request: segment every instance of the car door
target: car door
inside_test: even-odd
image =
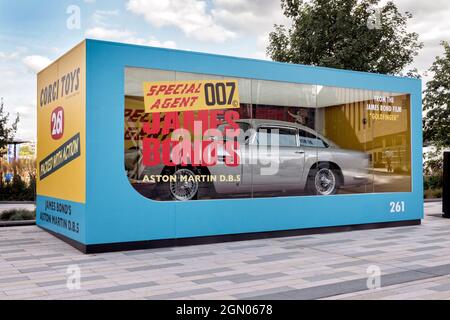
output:
[[[232,140],[234,140],[239,143],[239,147],[235,150],[238,158],[238,166],[225,165],[225,158],[228,153],[225,151],[224,146],[219,146],[217,152],[217,165],[208,167],[212,176],[216,178],[214,185],[217,193],[244,193],[251,192],[252,188],[252,182],[251,161],[250,157],[251,151],[249,148],[250,138],[251,138],[250,123],[242,121],[237,122],[240,129],[240,135]],[[218,127],[218,130],[222,132],[224,144],[228,139],[225,135],[225,129],[229,124],[223,124]],[[220,180],[224,177],[225,181]]]
[[[319,138],[314,134],[308,131],[299,128],[299,137],[300,145],[305,153],[304,168],[303,176],[302,180],[302,184],[305,188],[308,178],[309,173],[310,175],[310,169],[318,162],[319,148],[322,145],[324,148],[327,144]],[[325,159],[329,159],[329,157]]]
[[[262,125],[257,128],[253,145],[252,159],[253,191],[273,192],[297,189],[301,186],[301,179],[304,167],[305,153],[299,142],[298,133],[298,129],[294,127],[287,127],[267,125]]]

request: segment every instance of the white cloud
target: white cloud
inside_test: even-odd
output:
[[[176,48],[176,43],[173,41],[164,41],[162,42],[152,37],[148,39],[131,37],[131,38],[124,39],[123,42],[132,44],[150,46],[159,47],[172,48],[172,49]]]
[[[419,36],[419,40],[423,42],[425,46],[419,53],[411,67],[415,67],[420,71],[423,76],[422,81],[423,85],[432,78],[433,74],[427,71],[431,66],[436,56],[443,55],[443,49],[440,43],[443,39],[450,42],[450,19],[447,18],[450,16],[450,6],[448,0],[419,1],[405,0],[395,0],[394,2],[401,12],[408,12],[412,13],[413,17],[408,23],[408,31],[418,32]],[[388,0],[383,0],[379,4],[384,4]]]
[[[413,18],[409,22],[409,30],[419,33],[420,40],[424,42],[427,47],[429,46],[438,48],[441,40],[450,40],[450,19],[447,18],[450,14],[450,8],[448,0],[436,0],[427,2],[421,1],[417,2],[404,0],[396,0],[395,2],[401,11],[407,11],[413,13]]]
[[[18,57],[18,53],[16,52],[11,53],[1,52],[0,50],[0,59],[6,60],[10,60],[14,59]]]
[[[93,27],[95,28],[87,29],[85,33],[86,37],[104,40],[115,40],[117,41],[127,37],[131,37],[133,34],[132,32],[125,30],[110,29],[103,27]]]
[[[106,20],[111,17],[116,17],[120,15],[120,14],[119,10],[115,9],[117,10],[96,10],[94,13],[92,17],[95,26],[105,26],[107,25]]]
[[[36,76],[29,73],[26,69],[21,66],[21,60],[19,60],[13,64],[3,60],[0,60],[0,73],[2,76],[0,83],[0,95],[4,97],[5,109],[6,112],[10,113],[10,121],[15,118],[16,113],[20,113],[20,120],[17,133],[15,138],[27,140],[35,140],[36,130]],[[27,87],[27,91],[23,89]]]
[[[256,48],[255,58],[267,60],[270,59],[267,57],[266,50],[266,49],[269,43],[269,31],[258,36],[257,35]]]
[[[213,0],[213,8],[211,11],[215,21],[226,27],[239,33],[248,33],[253,35],[257,35],[268,32],[272,29],[274,24],[288,24],[289,21],[283,14],[279,0],[260,0],[256,1],[248,0]]]
[[[127,30],[110,29],[102,27],[94,27],[96,28],[88,29],[85,33],[86,37],[94,39],[103,40],[119,41],[121,42],[140,45],[144,45],[160,47],[172,48],[176,48],[176,43],[173,41],[160,41],[154,37],[146,38],[136,36],[135,33]]]
[[[31,72],[36,73],[40,71],[46,67],[51,63],[51,60],[46,57],[45,57],[38,55],[33,55],[29,56],[26,56],[22,61]]]
[[[179,29],[188,37],[203,41],[209,41],[218,43],[222,43],[229,39],[233,39],[237,37],[236,33],[224,27],[215,21],[214,17],[207,9],[207,0],[187,0],[183,1],[173,0],[129,0],[127,4],[127,9],[131,12],[137,15],[141,15],[152,25],[158,27],[175,27]]]

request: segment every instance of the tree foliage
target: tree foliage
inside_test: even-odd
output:
[[[444,48],[444,55],[436,58],[429,71],[434,74],[433,78],[426,85],[426,90],[424,91],[423,108],[425,114],[423,123],[424,131],[424,140],[431,143],[439,148],[446,147],[450,147],[450,44],[444,41],[441,43]]]
[[[10,125],[9,120],[9,114],[4,111],[3,97],[0,103],[0,150],[4,149],[7,145],[9,143],[12,141],[17,130],[17,126],[19,121],[19,116],[18,114],[16,118]]]
[[[283,25],[275,25],[275,30],[270,33],[267,54],[275,61],[295,63],[385,74],[399,74],[411,63],[418,52],[424,45],[418,41],[418,34],[407,32],[407,22],[413,16],[409,13],[402,14],[392,1],[383,6],[377,6],[380,0],[313,0],[309,1],[295,0],[281,0],[281,5],[285,15],[293,22],[290,29]]]

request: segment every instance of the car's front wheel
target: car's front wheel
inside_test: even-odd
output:
[[[336,194],[339,186],[338,174],[335,169],[323,164],[312,170],[309,176],[308,181],[308,190],[310,194],[323,195],[331,195]]]

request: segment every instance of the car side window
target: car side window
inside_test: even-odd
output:
[[[315,135],[306,131],[300,129],[299,131],[299,135],[300,145],[306,147],[327,148],[328,148],[328,144],[324,141]]]
[[[248,144],[250,136],[250,125],[249,123],[241,122],[236,123],[239,125],[240,130],[239,135],[236,139],[241,144]],[[225,140],[229,140],[229,138],[225,136],[225,128],[230,125],[226,124],[223,124],[217,127],[222,132],[224,141]]]
[[[263,127],[259,127],[257,133],[256,137],[258,145],[277,145],[277,144],[281,147],[297,147],[297,129],[285,128]]]

